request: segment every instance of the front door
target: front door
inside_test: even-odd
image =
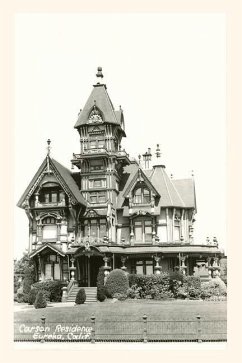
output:
[[[83,255],[83,256],[79,257],[78,262],[79,263],[78,274],[77,278],[80,286],[85,287],[96,287],[97,281],[97,276],[99,269],[103,264],[103,260],[101,256],[92,256],[88,257]]]

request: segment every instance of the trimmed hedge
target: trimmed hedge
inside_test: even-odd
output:
[[[104,272],[104,268],[103,266],[99,268],[99,271],[97,277],[97,297],[98,301],[102,302],[103,301],[106,299],[106,290],[104,284],[104,279],[105,275]]]
[[[119,269],[115,269],[110,272],[110,273],[107,278],[105,286],[106,292],[107,297],[111,297],[111,298],[117,293],[124,295],[126,295],[129,287],[129,283],[127,275],[123,270]]]
[[[62,290],[63,284],[61,281],[57,281],[49,280],[48,281],[38,282],[33,284],[32,286],[39,291],[44,291],[47,299],[50,298],[48,299],[52,302],[61,302],[62,294]]]
[[[40,308],[44,308],[48,305],[47,304],[43,291],[38,291],[34,304],[34,306],[36,309]]]
[[[80,288],[77,293],[75,301],[75,303],[79,305],[80,304],[84,304],[86,300],[86,295],[85,290],[84,288]]]

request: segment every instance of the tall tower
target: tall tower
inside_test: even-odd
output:
[[[72,164],[80,169],[79,180],[80,190],[88,205],[85,217],[95,218],[99,221],[100,218],[107,218],[107,237],[111,242],[116,242],[116,214],[117,198],[119,191],[119,184],[122,172],[124,166],[130,164],[129,157],[125,150],[121,150],[121,143],[122,137],[125,137],[124,122],[124,118],[122,109],[115,111],[112,103],[107,92],[107,87],[102,81],[103,77],[102,68],[98,66],[97,75],[97,81],[84,107],[80,112],[75,126],[80,136],[80,154],[73,154]],[[89,230],[89,236],[92,236],[92,221],[89,221],[87,228],[84,226],[88,223],[84,220],[80,224],[86,224],[81,226],[81,235],[86,236]],[[100,232],[98,237],[103,237]]]

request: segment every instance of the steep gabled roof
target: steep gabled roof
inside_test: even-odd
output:
[[[47,156],[43,161],[41,165],[31,181],[22,196],[17,204],[18,207],[23,207],[23,203],[28,195],[32,193],[39,183],[41,179],[41,177],[45,171],[47,167],[47,161],[49,161],[49,165],[51,170],[53,170],[54,174],[67,193],[67,194],[71,196],[72,200],[76,203],[81,204],[86,206],[87,203],[81,194],[77,185],[71,174],[71,172],[61,164],[55,160]]]
[[[186,207],[186,206],[180,195],[165,171],[165,167],[161,165],[154,167],[152,173],[150,174],[149,172],[149,179],[154,186],[158,190],[161,197],[159,202],[159,206],[162,207],[174,206],[175,207]]]
[[[131,162],[131,164],[124,167],[124,171],[120,182],[119,188],[119,192],[117,204],[117,208],[122,208],[125,199],[124,194],[124,193],[127,188],[128,184],[129,186],[130,184],[138,170],[139,167],[137,163],[135,162]]]
[[[49,248],[50,249],[54,251],[55,252],[56,252],[63,257],[65,256],[65,254],[60,248],[55,245],[52,244],[54,243],[47,243],[49,242],[46,243],[30,253],[30,257],[32,258],[36,255],[43,251],[44,250]]]
[[[133,177],[133,178],[130,183],[127,187],[125,191],[124,192],[124,197],[126,197],[134,187],[141,176],[144,182],[151,191],[157,196],[159,196],[159,192],[157,190],[147,177],[142,169],[138,168],[138,169]]]
[[[175,186],[180,195],[184,202],[186,206],[186,207],[195,208],[197,211],[196,204],[196,200],[195,187],[194,180],[192,179],[178,179],[176,180],[172,180],[173,185]]]
[[[83,109],[80,113],[77,121],[74,127],[77,128],[82,125],[88,123],[89,114],[95,104],[102,114],[104,119],[103,121],[106,122],[116,124],[121,126],[121,115],[117,114],[114,110],[114,108],[106,89],[106,86],[102,84],[98,84],[94,86],[94,87]]]
[[[156,165],[153,169],[149,170],[145,170],[141,171],[146,175],[146,180],[148,179],[150,185],[156,190],[159,197],[158,204],[155,205],[155,211],[159,214],[159,207],[195,208],[196,211],[196,203],[194,183],[192,179],[172,180],[169,178],[165,170],[165,167],[161,165]],[[132,163],[124,168],[124,172],[120,184],[120,192],[118,198],[117,208],[123,208],[124,206],[125,197],[134,184],[137,177],[139,166],[137,163]]]
[[[73,177],[72,176],[70,171],[65,167],[54,159],[51,159],[53,163],[53,164],[63,179],[73,195],[80,204],[87,205],[87,203],[80,192],[78,187]]]

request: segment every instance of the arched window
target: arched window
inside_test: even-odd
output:
[[[146,204],[150,203],[151,199],[150,192],[146,187],[141,187],[134,190],[134,196],[133,200],[134,204]]]
[[[48,216],[50,217],[45,217],[42,221],[43,228],[42,229],[43,236],[43,240],[56,240],[57,238],[57,229],[56,220],[54,217]]]

